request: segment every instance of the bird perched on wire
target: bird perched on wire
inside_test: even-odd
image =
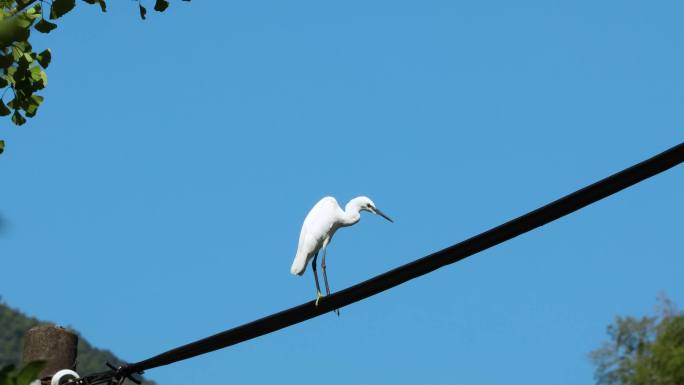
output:
[[[391,222],[394,222],[376,207],[372,200],[364,196],[359,196],[349,201],[343,211],[334,197],[323,197],[310,211],[305,218],[300,234],[297,252],[291,267],[291,273],[295,275],[303,275],[306,269],[307,264],[311,261],[316,287],[316,307],[322,296],[319,284],[316,265],[319,252],[323,248],[322,262],[321,264],[327,296],[330,292],[327,276],[325,259],[327,246],[338,228],[354,225],[359,221],[361,211],[367,211],[381,216]]]

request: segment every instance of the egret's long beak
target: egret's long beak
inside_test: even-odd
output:
[[[386,215],[381,211],[378,209],[374,207],[373,209],[376,214],[381,216],[387,220],[393,223],[393,220]]]

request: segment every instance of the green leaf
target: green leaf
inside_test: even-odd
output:
[[[41,8],[40,4],[36,4],[36,5],[24,11],[17,15],[14,19],[14,25],[23,29],[27,29],[31,26],[35,19],[39,18],[41,15]]]
[[[12,46],[14,47],[11,48],[12,53],[12,57],[14,61],[19,61],[22,56],[24,51],[21,48]]]
[[[26,11],[27,16],[28,16],[33,19],[35,19],[41,16],[41,14],[42,8],[41,3],[38,3]]]
[[[23,29],[26,29],[30,27],[33,21],[34,20],[25,13],[23,13],[16,17],[14,21],[16,26],[17,26]]]
[[[34,27],[36,30],[42,33],[48,33],[53,30],[57,28],[57,24],[53,23],[50,22],[44,19],[41,19]]]
[[[0,154],[2,154],[4,152],[5,144],[4,140],[0,140]],[[5,377],[1,375],[0,376],[0,383],[4,383],[5,379]]]
[[[46,361],[33,361],[25,366],[21,370],[17,375],[15,380],[16,385],[29,385],[32,381],[36,379],[41,371],[45,367]],[[21,116],[21,123],[14,122],[19,125],[23,124],[26,120]],[[13,121],[14,121],[14,116],[12,117]],[[17,115],[16,111],[14,115]]]
[[[18,41],[20,42],[16,42],[14,45],[21,49],[24,52],[30,52],[32,51],[32,47],[30,43],[27,41]]]
[[[33,66],[30,70],[30,76],[33,81],[37,82],[42,80],[42,78],[40,74],[42,70],[41,69],[39,66]]]
[[[34,117],[36,113],[38,108],[43,101],[45,99],[41,96],[37,95],[32,95],[30,99],[29,104],[26,109],[26,115],[29,117]]]
[[[47,87],[48,83],[48,78],[46,73],[44,72],[46,71],[41,71],[40,74],[42,86],[42,88]]]
[[[49,48],[38,54],[36,58],[37,60],[43,68],[47,68],[49,65],[51,61],[51,52]]]
[[[12,74],[8,73],[1,75],[3,79],[4,79],[9,83],[14,84],[12,85],[16,84],[16,83]]]
[[[146,19],[146,14],[147,12],[146,8],[139,3],[139,9],[141,18],[144,20]]]
[[[154,8],[155,11],[161,12],[165,11],[168,7],[169,6],[169,2],[165,0],[156,0],[156,2]]]
[[[75,0],[54,0],[51,6],[50,19],[57,19],[72,10],[75,6]]]
[[[10,114],[11,112],[5,104],[4,101],[0,100],[0,116],[6,116]]]
[[[22,61],[22,64],[29,64],[33,62],[33,58],[29,53],[25,53],[21,56],[20,61]]]
[[[26,119],[20,114],[18,110],[15,110],[14,114],[12,116],[12,121],[15,125],[20,126],[26,123]],[[28,383],[29,382],[25,383],[28,384]]]

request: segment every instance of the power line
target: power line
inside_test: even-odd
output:
[[[113,375],[124,376],[176,362],[207,353],[252,339],[318,316],[361,300],[460,260],[520,235],[571,213],[684,162],[684,142],[664,152],[528,213],[457,244],[367,280],[326,297],[317,306],[311,301],[165,352],[151,358],[119,368]]]

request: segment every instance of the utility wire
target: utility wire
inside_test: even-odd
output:
[[[664,152],[519,217],[452,246],[387,272],[323,298],[317,306],[311,301],[194,342],[179,347],[142,361],[124,366],[118,371],[119,375],[135,373],[173,363],[243,342],[310,319],[369,297],[472,255],[513,238],[571,213],[684,162],[684,142]]]

